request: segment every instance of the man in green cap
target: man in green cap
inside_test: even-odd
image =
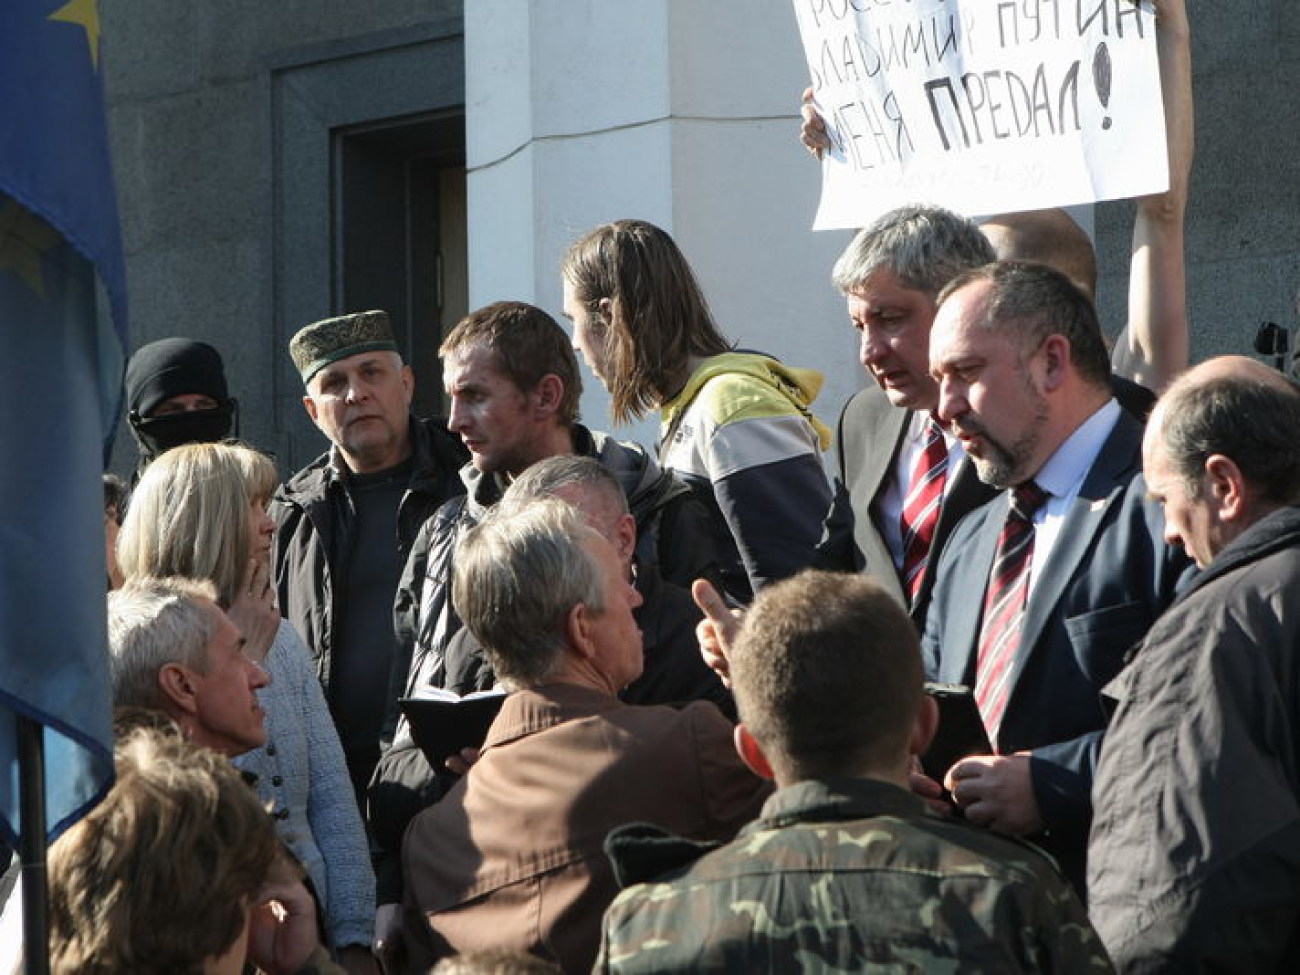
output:
[[[280,604],[314,653],[357,794],[361,795],[377,760],[394,650],[392,607],[400,571],[418,529],[445,499],[464,490],[456,473],[468,456],[441,417],[417,418],[410,413],[414,379],[410,367],[403,363],[385,311],[367,311],[319,321],[302,328],[290,341],[289,352],[305,384],[304,406],[315,425],[331,441],[331,448],[288,481],[274,499],[271,512],[276,521],[275,570]]]

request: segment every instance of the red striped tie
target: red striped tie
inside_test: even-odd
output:
[[[915,602],[926,573],[931,546],[941,509],[948,465],[948,449],[939,424],[931,413],[925,427],[922,448],[916,459],[900,519],[903,556],[902,577],[910,601]]]
[[[1014,488],[1011,506],[999,538],[997,551],[986,593],[976,672],[976,701],[991,742],[997,747],[997,738],[1010,690],[1009,678],[1020,640],[1026,601],[1034,537],[1034,515],[1049,497],[1033,480]]]

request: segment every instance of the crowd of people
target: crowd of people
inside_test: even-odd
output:
[[[238,413],[216,348],[177,337],[141,347],[126,370],[126,394],[141,461],[131,486],[105,475],[107,610],[119,774],[106,799],[50,848],[51,956],[54,972],[525,972],[964,971],[1285,972],[1300,964],[1300,641],[1290,610],[1300,594],[1300,390],[1274,369],[1238,356],[1190,365],[1182,238],[1193,145],[1188,26],[1183,0],[1159,0],[1157,29],[1171,179],[1168,192],[1137,201],[1126,325],[1108,344],[1095,308],[1096,261],[1088,235],[1062,210],[968,218],[923,204],[894,209],[858,232],[833,267],[869,380],[829,428],[814,412],[821,374],[736,345],[718,326],[682,248],[656,225],[621,219],[579,237],[558,267],[569,331],[536,305],[500,300],[465,316],[440,346],[448,416],[412,414],[414,380],[383,310],[351,313],[305,325],[288,343],[308,414],[330,446],[284,483],[268,456],[236,440]],[[482,742],[432,762],[407,701],[504,691]],[[614,423],[658,413],[661,437],[653,449],[579,423],[580,358],[610,393]],[[986,738],[937,769],[920,761],[949,730],[930,683],[969,706]],[[816,155],[830,146],[815,106],[805,101],[801,140]],[[13,931],[14,895],[0,929]]]

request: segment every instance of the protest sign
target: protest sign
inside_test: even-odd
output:
[[[1152,0],[857,0],[794,0],[817,105],[834,146],[823,160],[823,190],[814,229],[860,227],[887,210],[908,203],[930,203],[973,215],[1071,205],[1163,192],[1169,183]]]

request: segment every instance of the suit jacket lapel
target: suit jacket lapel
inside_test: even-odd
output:
[[[855,511],[864,510],[874,505],[892,473],[897,459],[899,448],[912,414],[909,410],[889,406],[875,412],[870,418],[869,428],[866,432],[871,444],[876,445],[876,449],[868,456],[863,444],[856,445],[858,474],[854,477],[851,488]],[[846,444],[846,453],[853,457],[854,447]]]
[[[1065,588],[1092,547],[1094,538],[1105,522],[1107,514],[1135,473],[1141,434],[1141,426],[1126,414],[1122,415],[1104,444],[1062,523],[1049,559],[1040,576],[1034,583],[1027,608],[1020,641],[1010,680],[1013,694],[1015,686],[1029,659],[1037,649],[1047,626],[1056,611]]]
[[[975,682],[975,662],[977,657],[982,620],[985,591],[996,553],[999,536],[1009,508],[1009,495],[1001,491],[973,518],[986,519],[969,536],[968,548],[959,554],[961,572],[951,578],[969,587],[969,594],[964,598],[952,599],[945,603],[946,616],[943,627],[944,647],[960,647],[960,652],[945,652],[941,655],[939,681],[968,684],[973,687]]]
[[[868,570],[876,574],[882,584],[906,607],[907,601],[893,560],[877,522],[876,502],[892,473],[902,439],[912,411],[893,407],[878,388],[859,393],[866,401],[854,405],[860,418],[857,437],[843,441],[844,472],[855,522],[854,539]],[[845,425],[842,420],[841,436]]]
[[[979,480],[973,463],[964,455],[951,474],[952,484],[944,499],[932,543],[931,556],[918,598],[912,609],[913,619],[923,628],[925,616],[931,599],[940,557],[948,538],[961,519],[998,495],[997,490]]]

